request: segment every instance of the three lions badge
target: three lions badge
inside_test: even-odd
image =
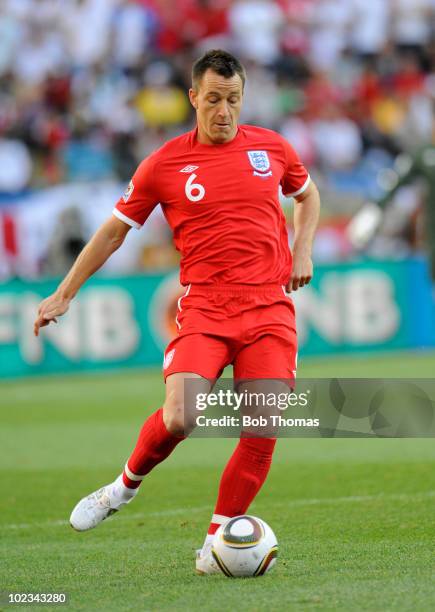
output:
[[[270,168],[270,162],[267,151],[261,150],[255,151],[248,151],[247,154],[252,167],[254,168],[253,176],[267,177],[272,175],[272,172]]]

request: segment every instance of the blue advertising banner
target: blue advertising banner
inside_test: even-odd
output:
[[[433,346],[435,342],[432,323],[433,303],[431,284],[426,262],[418,258],[396,261],[375,261],[367,260],[339,265],[316,266],[312,284],[294,294],[297,317],[298,336],[302,354],[308,355],[375,350],[387,350]]]
[[[70,310],[58,323],[43,329],[39,338],[33,337],[33,324],[39,302],[57,288],[58,280],[31,282],[15,280],[0,285],[0,377],[6,377],[161,364],[165,346],[177,332],[175,321],[181,290],[177,272],[169,275],[140,275],[124,277],[95,277],[86,284],[72,304]],[[318,266],[312,284],[293,294],[296,308],[300,350],[301,355],[322,355],[331,353],[402,349],[434,346],[432,292],[426,264],[420,258],[400,261],[363,261],[349,264]]]

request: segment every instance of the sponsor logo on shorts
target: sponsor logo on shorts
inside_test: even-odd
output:
[[[125,191],[123,196],[122,196],[125,203],[127,202],[133,192],[134,188],[134,185],[132,180],[131,180],[128,185],[127,189]]]
[[[163,365],[163,369],[167,369],[172,362],[174,357],[175,351],[177,349],[172,349],[165,355]]]
[[[270,169],[270,162],[269,157],[267,151],[261,150],[256,151],[248,151],[247,154],[252,167],[254,168],[254,176],[268,177],[272,175],[272,171]]]

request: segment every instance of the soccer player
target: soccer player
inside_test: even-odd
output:
[[[245,81],[245,70],[236,58],[221,49],[208,52],[194,63],[189,98],[196,112],[197,125],[194,130],[173,139],[140,163],[124,195],[116,204],[112,217],[101,226],[85,247],[55,293],[40,303],[34,334],[67,311],[69,304],[85,281],[119,248],[131,227],[139,229],[159,202],[173,233],[175,245],[181,254],[181,283],[186,289],[180,301],[177,318],[178,334],[166,349],[163,370],[166,386],[165,404],[145,421],[135,447],[122,472],[116,480],[79,501],[71,514],[70,523],[78,532],[91,529],[134,499],[145,476],[171,453],[192,429],[184,402],[185,380],[193,378],[208,391],[227,365],[233,364],[235,380],[246,380],[246,389],[263,379],[293,379],[295,375],[297,350],[294,306],[287,293],[304,286],[312,277],[311,251],[320,205],[317,188],[289,143],[275,132],[258,127],[238,124]],[[219,571],[211,555],[211,542],[218,527],[230,517],[244,514],[264,483],[270,467],[276,439],[272,437],[251,437],[242,435],[222,475],[216,505],[203,547],[197,554],[196,567],[199,574]],[[285,219],[278,198],[279,185],[285,194],[295,198],[293,259],[289,248]]]

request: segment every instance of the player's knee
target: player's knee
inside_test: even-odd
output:
[[[175,435],[182,435],[184,432],[184,406],[183,402],[165,402],[163,409],[163,417],[164,423],[169,432]]]
[[[171,397],[166,399],[163,408],[163,417],[164,423],[169,432],[175,435],[188,435],[191,430],[191,426],[186,417],[186,414],[184,406],[184,398]]]

